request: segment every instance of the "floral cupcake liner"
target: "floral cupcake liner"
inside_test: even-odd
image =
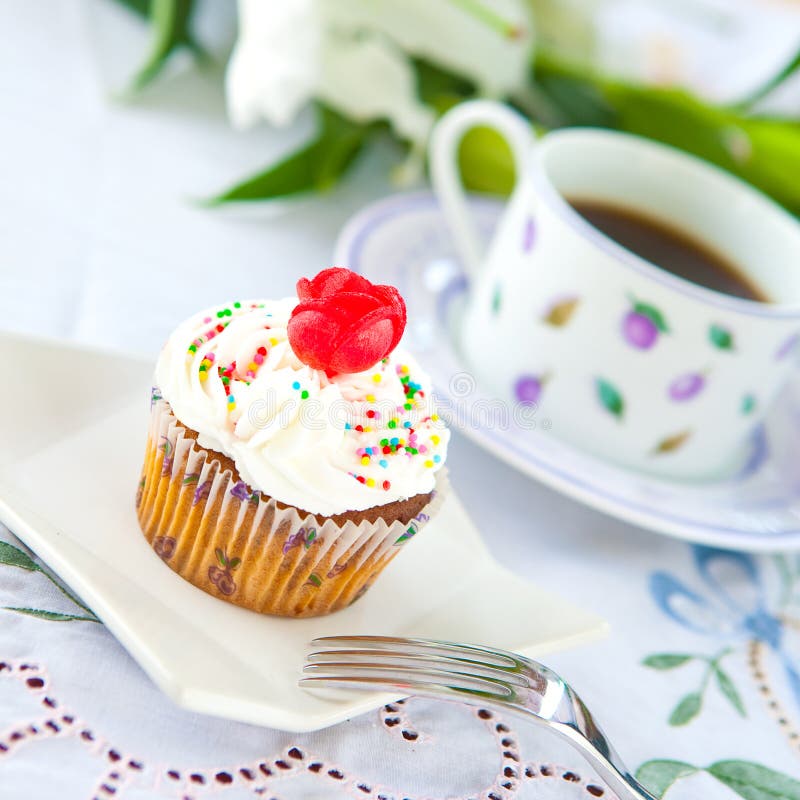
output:
[[[224,466],[217,455],[203,450],[174,416],[168,403],[159,397],[153,402],[144,466],[135,502],[142,532],[155,551],[176,573],[197,587],[221,599],[261,613],[293,617],[307,617],[327,614],[347,606],[362,596],[384,568],[435,513],[442,501],[447,482],[443,469],[437,475],[437,487],[430,502],[408,523],[382,521],[338,524],[329,518],[313,516],[254,491]]]

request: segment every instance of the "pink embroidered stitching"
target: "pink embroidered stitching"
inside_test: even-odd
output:
[[[329,763],[297,745],[291,746],[277,757],[232,768],[181,770],[160,766],[147,766],[144,762],[113,747],[107,740],[95,734],[85,722],[65,708],[52,693],[48,673],[37,664],[9,660],[0,662],[0,676],[15,679],[28,691],[36,695],[47,712],[44,717],[15,725],[0,735],[0,763],[28,743],[46,738],[73,736],[103,761],[104,768],[95,785],[91,798],[120,798],[127,787],[147,776],[148,783],[145,788],[166,789],[172,796],[187,800],[195,800],[191,792],[211,787],[217,789],[249,787],[258,796],[266,794],[275,782],[308,773],[349,792],[351,797],[378,800],[395,800],[398,796],[414,800],[408,793],[395,791],[350,775],[338,765]],[[615,800],[615,795],[596,782],[587,782],[578,772],[552,764],[522,763],[515,734],[505,722],[489,709],[475,709],[475,715],[491,733],[501,754],[501,768],[492,785],[468,796],[496,800],[509,800],[517,795],[523,784],[532,780],[561,780],[572,785],[587,797]],[[400,742],[416,745],[434,742],[434,736],[417,731],[406,710],[408,701],[400,700],[382,707],[379,711],[384,727]]]

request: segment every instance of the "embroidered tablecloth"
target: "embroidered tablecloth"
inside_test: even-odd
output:
[[[136,62],[145,40],[124,12],[106,3],[32,3],[19,0],[1,8],[5,42],[0,51],[4,146],[0,151],[0,325],[4,329],[39,333],[153,355],[176,321],[224,296],[287,295],[297,277],[326,266],[337,231],[353,210],[390,190],[382,178],[391,159],[384,152],[371,153],[335,197],[246,212],[209,212],[189,203],[290,148],[309,128],[307,118],[289,131],[233,134],[227,126],[217,76],[182,72],[157,85],[137,104],[119,105],[112,96]],[[186,713],[167,700],[75,595],[7,530],[0,528],[0,800],[43,800],[51,798],[270,798],[580,798],[612,796],[579,757],[545,733],[485,710],[412,698],[315,734],[297,735]],[[452,482],[501,563],[605,616],[613,628],[608,640],[547,659],[577,688],[631,767],[659,794],[680,798],[800,799],[800,555],[755,557],[694,546],[651,534],[588,510],[530,481],[455,434],[449,460]]]

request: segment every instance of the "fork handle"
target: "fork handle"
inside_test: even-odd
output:
[[[601,730],[595,726],[591,731],[581,731],[570,725],[559,724],[554,729],[582,754],[603,781],[613,790],[620,800],[658,800],[658,798],[642,786],[629,772]]]

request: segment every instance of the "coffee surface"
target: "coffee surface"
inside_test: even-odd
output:
[[[765,293],[733,263],[703,242],[665,222],[635,210],[599,201],[575,198],[569,200],[570,205],[589,223],[627,249],[665,270],[692,282],[728,295],[763,302],[770,302]]]

